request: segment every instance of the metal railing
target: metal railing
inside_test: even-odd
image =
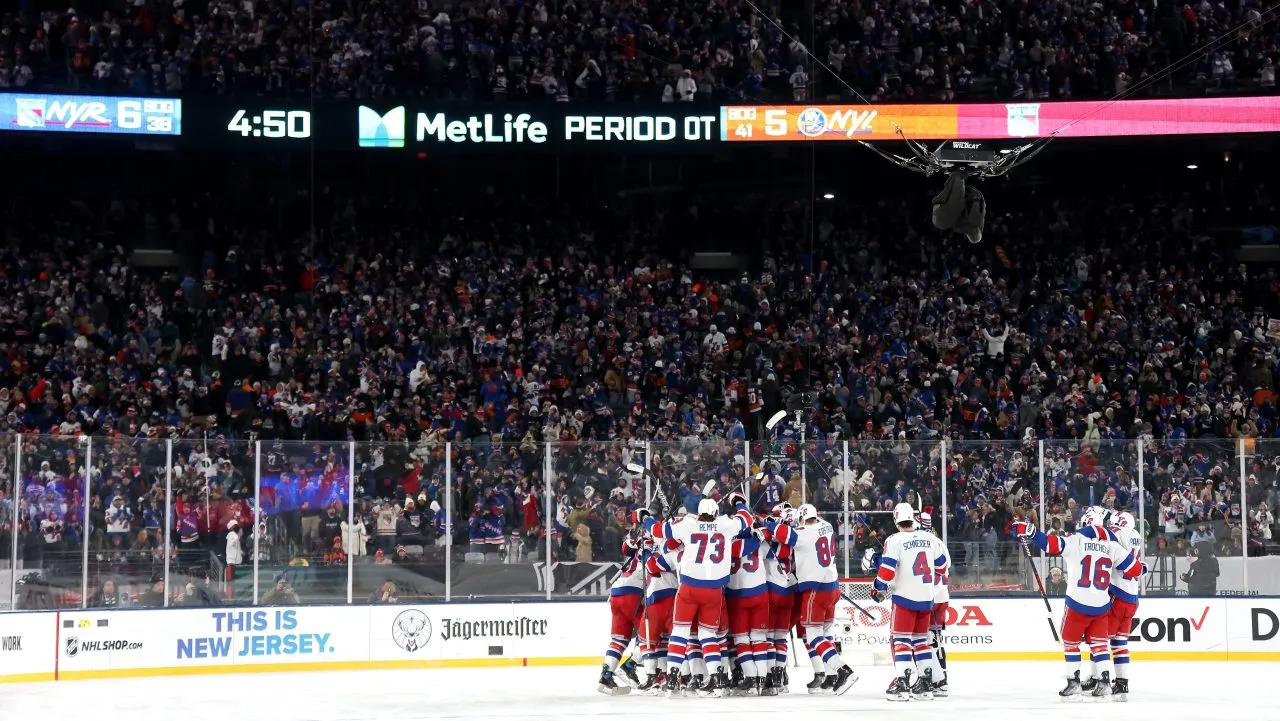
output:
[[[954,558],[953,594],[1030,593],[1030,564],[1007,533],[1013,519],[1029,519],[1051,532],[1070,532],[1084,507],[1098,505],[1132,513],[1147,539],[1148,593],[1280,593],[1274,507],[1280,499],[1280,443],[1253,439],[876,442],[789,438],[784,431],[770,441],[520,443],[375,443],[290,441],[226,442],[16,435],[0,437],[0,609],[223,604],[347,603],[601,595],[618,568],[628,509],[654,502],[659,486],[671,503],[693,509],[710,480],[718,497],[740,488],[758,513],[782,501],[813,504],[838,529],[836,563],[842,577],[858,575],[864,553],[893,532],[889,510],[901,500],[929,509]],[[1188,587],[1184,576],[1198,558],[1219,568],[1216,585]],[[1053,560],[1037,558],[1049,575]]]

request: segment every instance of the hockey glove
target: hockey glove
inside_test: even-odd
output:
[[[870,592],[870,596],[873,601],[877,603],[882,602],[886,595],[886,591],[883,591],[878,589],[872,588]]]
[[[1032,523],[1020,521],[1014,523],[1012,529],[1013,535],[1021,539],[1029,539],[1035,536],[1036,532],[1036,527]]]
[[[747,502],[745,495],[737,491],[733,491],[727,495],[727,501],[730,507],[735,509],[741,506],[745,507]]]

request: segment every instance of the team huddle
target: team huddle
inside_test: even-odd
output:
[[[728,495],[729,516],[714,499],[702,498],[694,515],[679,509],[671,520],[660,520],[644,508],[631,514],[632,531],[622,548],[626,562],[611,590],[612,628],[598,689],[609,696],[637,692],[663,696],[774,696],[790,692],[787,665],[793,632],[815,671],[807,693],[843,695],[859,678],[843,657],[833,629],[840,590],[834,559],[836,546],[834,530],[810,504],[774,506],[769,517],[753,517],[742,493]],[[1093,507],[1086,512],[1076,534],[1050,537],[1025,521],[1013,524],[1014,535],[1065,561],[1067,578],[1066,609],[1061,629],[1069,682],[1059,695],[1067,699],[1088,696],[1128,700],[1128,633],[1137,608],[1142,540],[1131,515]],[[892,599],[891,644],[895,675],[885,694],[890,701],[925,701],[949,695],[943,632],[948,609],[951,559],[944,542],[932,532],[931,515],[902,502],[892,510],[897,532],[887,538],[881,553],[869,552],[861,565],[874,573],[873,600]],[[622,658],[634,639],[646,673],[642,681],[636,661]],[[627,683],[614,676],[620,670]]]
[[[806,650],[815,675],[807,687],[808,693],[842,695],[858,680],[855,671],[843,658],[834,634],[836,608],[840,593],[835,561],[836,543],[833,526],[820,518],[813,505],[778,504],[767,519],[753,517],[742,494],[732,493],[726,499],[733,513],[722,516],[718,502],[704,497],[695,516],[679,512],[671,521],[659,521],[644,509],[632,513],[633,534],[622,548],[627,561],[611,591],[612,628],[598,689],[613,696],[631,692],[632,688],[649,695],[772,696],[790,692],[787,668],[792,632]],[[928,635],[944,615],[944,592],[950,560],[941,541],[919,527],[914,509],[902,503],[894,514],[901,530],[887,541],[876,584],[878,594],[893,586],[895,657],[909,670],[890,687],[890,699],[929,698],[947,691],[938,634]],[[637,639],[646,674],[642,682],[635,662],[621,660],[633,637]],[[915,554],[928,559],[923,572],[894,576],[899,563],[915,563]],[[620,685],[614,674],[620,669],[631,684]]]

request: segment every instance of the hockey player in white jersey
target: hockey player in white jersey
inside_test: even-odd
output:
[[[675,570],[678,566],[680,551],[678,547],[665,546],[648,555],[646,562],[648,581],[645,600],[645,615],[640,628],[649,654],[645,657],[646,679],[638,690],[648,694],[660,693],[669,673],[679,674],[679,668],[669,670],[667,650],[671,631],[675,599],[678,589],[678,575]]]
[[[643,595],[646,578],[644,566],[645,553],[642,547],[647,539],[638,538],[634,531],[622,543],[623,566],[610,591],[611,629],[610,641],[605,654],[598,690],[607,695],[623,695],[630,692],[632,686],[618,685],[614,679],[614,674],[631,639],[635,635],[643,618],[644,608]],[[632,513],[632,524],[639,524],[649,515],[649,511],[641,509]],[[633,684],[638,685],[639,681],[631,672],[627,674]],[[645,641],[641,638],[641,650]],[[652,546],[651,540],[647,545]]]
[[[1127,701],[1129,689],[1129,657],[1128,640],[1134,618],[1138,608],[1141,577],[1130,578],[1122,576],[1113,576],[1110,591],[1113,600],[1110,612],[1110,647],[1115,676],[1112,688],[1113,701]],[[1132,514],[1123,511],[1110,515],[1110,521],[1107,525],[1117,541],[1134,555],[1140,568],[1145,573],[1145,565],[1143,561],[1143,539]]]
[[[1113,665],[1110,656],[1111,619],[1110,614],[1112,603],[1111,590],[1113,573],[1134,579],[1141,573],[1141,565],[1132,552],[1115,540],[1110,531],[1099,525],[1091,525],[1100,521],[1091,509],[1082,519],[1082,527],[1074,534],[1064,537],[1046,535],[1029,522],[1019,521],[1013,524],[1013,535],[1028,540],[1049,555],[1059,555],[1063,558],[1067,589],[1062,633],[1068,684],[1059,694],[1064,699],[1082,694],[1081,672],[1086,680],[1090,674],[1081,656],[1080,643],[1087,643],[1094,668],[1098,673],[1098,682],[1090,693],[1094,698],[1110,696]]]
[[[766,577],[769,594],[770,617],[767,635],[772,648],[769,658],[770,667],[761,695],[772,696],[789,693],[787,667],[789,648],[789,633],[793,623],[793,611],[795,603],[795,580],[792,547],[770,540],[765,560]],[[771,509],[775,528],[778,524],[793,525],[795,512],[789,503],[784,502]]]
[[[732,517],[721,516],[716,501],[705,497],[699,503],[697,516],[659,524],[648,518],[646,522],[657,542],[676,540],[685,546],[679,562],[680,586],[675,602],[673,626],[668,648],[668,663],[675,667],[683,662],[692,628],[697,625],[703,655],[710,677],[702,690],[706,696],[725,696],[729,685],[728,678],[723,668],[718,633],[722,626],[726,627],[724,591],[730,578],[732,539],[751,535],[753,518],[744,505],[739,505]],[[674,694],[677,686],[669,673],[667,691]]]
[[[949,610],[949,575],[951,567],[951,557],[945,543],[938,543],[945,559],[944,563],[945,571],[934,575],[935,584],[933,606],[929,628],[930,658],[930,667],[932,671],[933,691],[935,697],[947,697],[949,693],[946,670],[946,655],[942,635]],[[932,507],[926,507],[916,517],[919,528],[923,531],[933,533],[932,518]]]
[[[830,524],[819,517],[816,508],[810,504],[803,504],[798,510],[799,527],[793,529],[785,524],[770,523],[765,537],[792,548],[795,563],[796,589],[799,594],[800,618],[815,674],[813,681],[807,686],[810,693],[825,693],[844,694],[858,679],[852,668],[843,660],[836,647],[834,635],[834,613],[839,594],[838,576],[834,562],[836,544],[834,530]]]
[[[729,617],[729,632],[737,654],[733,690],[737,695],[760,695],[769,669],[770,646],[767,636],[770,615],[767,573],[765,558],[770,548],[763,542],[765,530],[755,529],[753,537],[733,540],[731,576],[726,592]],[[728,498],[731,505],[746,504],[746,497],[734,491]]]
[[[918,528],[915,511],[909,503],[898,503],[892,511],[898,532],[886,539],[872,593],[873,599],[879,602],[891,588],[892,608],[891,633],[895,667],[898,674],[885,693],[890,701],[929,700],[933,698],[933,672],[929,633],[933,612],[937,577],[948,575],[947,556],[941,540],[931,533]]]

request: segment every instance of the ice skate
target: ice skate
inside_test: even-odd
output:
[[[646,695],[654,695],[659,691],[666,680],[666,676],[665,672],[659,671],[650,675],[637,687],[637,691]]]
[[[666,697],[671,698],[675,697],[681,694],[681,678],[677,671],[672,671],[667,676],[665,686],[662,691]]]
[[[632,687],[637,687],[641,686],[641,682],[637,672],[637,664],[634,659],[628,659],[619,667]]]
[[[711,675],[697,691],[699,697],[707,698],[711,697],[718,698],[726,696],[729,690],[729,680],[727,675],[723,671]]]
[[[912,700],[923,701],[933,700],[933,692],[932,669],[926,668],[922,674],[918,675],[911,687]]]
[[[1094,687],[1091,694],[1094,701],[1109,701],[1112,693],[1111,681],[1109,672],[1103,672]]]
[[[947,698],[949,694],[947,679],[943,678],[943,680],[934,683],[934,698]]]
[[[891,701],[900,702],[911,701],[911,691],[910,678],[912,672],[908,670],[901,676],[894,679],[886,691],[886,698]]]
[[[850,666],[845,665],[838,670],[834,677],[834,682],[832,685],[832,693],[837,696],[842,695],[850,689],[858,680],[858,676]]]
[[[1068,678],[1066,687],[1059,692],[1059,696],[1065,700],[1079,700],[1082,693],[1082,686],[1079,677],[1078,671]]]
[[[779,667],[770,668],[769,675],[765,678],[763,686],[761,690],[761,696],[775,696],[779,695],[782,681],[782,673]]]
[[[825,673],[816,673],[813,679],[806,686],[809,694],[817,694],[822,693],[822,689],[827,677]]]
[[[1118,678],[1114,680],[1112,687],[1112,700],[1116,702],[1128,702],[1129,679],[1125,678]]]
[[[602,694],[614,696],[626,695],[630,692],[631,687],[617,684],[612,671],[606,667],[602,671],[597,690]]]

